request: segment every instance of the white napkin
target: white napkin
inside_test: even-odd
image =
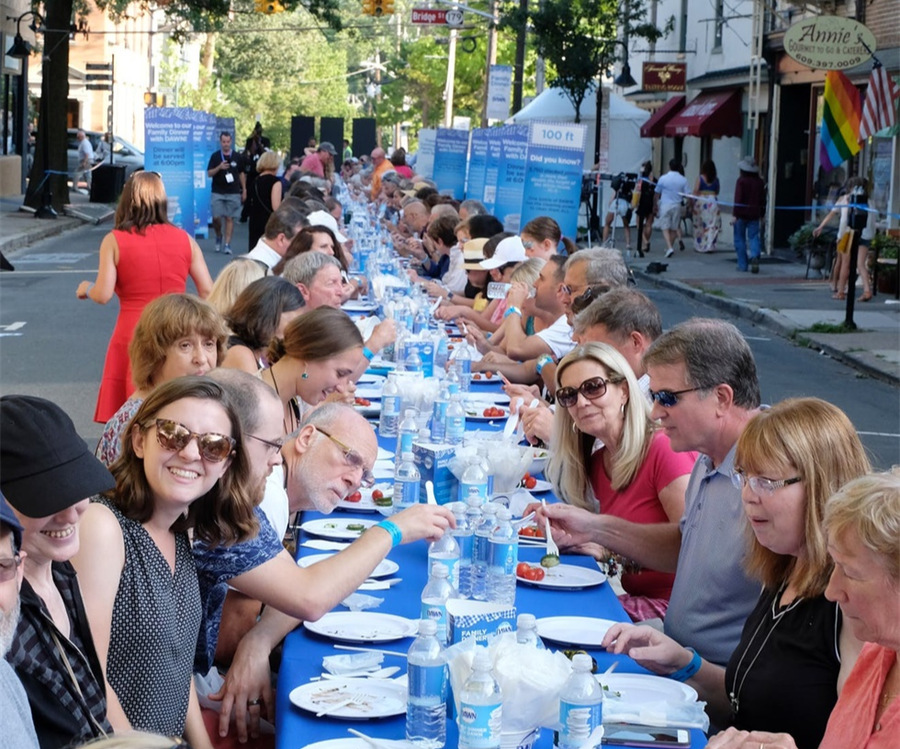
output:
[[[340,551],[346,549],[350,544],[346,543],[314,539],[313,539],[302,542],[301,546],[303,547],[326,551]]]

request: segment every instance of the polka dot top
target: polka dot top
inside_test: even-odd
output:
[[[114,513],[124,534],[125,562],[114,603],[106,675],[134,729],[172,736],[181,736],[184,730],[189,698],[192,667],[202,614],[197,576],[187,533],[176,533],[176,558],[174,575],[161,552],[141,524],[126,517],[106,499],[96,499]]]

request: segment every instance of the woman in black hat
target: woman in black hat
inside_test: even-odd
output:
[[[196,749],[211,747],[190,677],[201,620],[201,600],[188,532],[211,546],[242,541],[258,532],[248,480],[249,466],[241,445],[239,419],[225,390],[207,377],[180,377],[156,388],[144,401],[129,427],[130,439],[124,439],[122,455],[110,468],[117,486],[93,502],[84,516],[81,548],[75,562],[85,594],[86,608],[109,687],[107,692],[110,719],[117,730],[124,726],[166,735],[185,736]]]
[[[102,464],[89,452],[69,417],[56,405],[38,397],[11,395],[0,398],[0,487],[24,529],[23,542],[25,578],[21,590],[21,617],[7,658],[25,687],[41,747],[54,749],[105,735],[113,730],[107,720],[104,678],[88,622],[77,577],[70,560],[79,550],[79,525],[92,495],[113,488],[114,479]]]

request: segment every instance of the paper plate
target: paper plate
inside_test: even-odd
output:
[[[608,629],[618,622],[597,618],[574,616],[558,616],[552,617],[539,618],[536,623],[539,636],[543,639],[562,644],[568,644],[586,647],[599,648]]]
[[[323,518],[305,522],[300,526],[301,530],[306,533],[324,538],[338,540],[355,540],[367,529],[377,524],[377,520],[355,519],[339,519]]]
[[[357,300],[349,300],[340,306],[344,311],[351,312],[368,312],[377,310],[378,306],[378,303],[373,301]]]
[[[552,491],[552,485],[549,481],[538,479],[536,479],[536,485],[532,488],[527,488],[527,491],[531,492],[533,494],[538,494],[547,492]],[[526,488],[526,487],[519,485],[523,488]]]
[[[375,384],[368,384],[360,386],[358,383],[354,393],[355,397],[371,400],[381,400],[384,386]]]
[[[354,408],[358,413],[367,418],[378,417],[381,412],[381,401],[374,401],[367,405],[354,404]]]
[[[476,411],[469,411],[467,405],[466,415],[465,417],[467,421],[484,422],[490,422],[505,421],[509,416],[509,409],[503,408],[503,412],[501,415],[493,416],[484,416],[483,412],[487,406],[479,404]]]
[[[607,578],[600,570],[583,567],[576,565],[560,564],[553,567],[545,568],[545,577],[541,580],[530,580],[517,576],[517,580],[525,584],[541,588],[560,589],[576,589],[596,586],[605,582]]]
[[[388,479],[393,481],[395,468],[393,461],[385,460],[380,461],[376,461],[373,467],[372,472],[376,480],[384,480]]]
[[[386,376],[374,374],[366,372],[359,377],[356,384],[366,386],[374,386],[380,389],[383,388],[384,383],[386,380]]]
[[[386,577],[392,575],[399,570],[399,565],[395,562],[388,559],[383,559],[368,577]],[[328,554],[324,553],[306,556],[302,556],[297,560],[297,564],[301,567],[306,568],[331,557],[334,554]]]
[[[336,505],[336,509],[359,512],[378,512],[379,508],[375,503],[372,497],[373,491],[380,490],[382,494],[388,497],[392,497],[393,493],[393,482],[381,481],[371,488],[359,487],[358,491],[361,496],[360,502],[352,502],[347,499],[342,500]]]
[[[505,393],[501,391],[497,392],[471,392],[467,393],[464,400],[468,403],[485,404],[481,407],[492,405],[505,405],[510,403],[510,397]]]
[[[406,714],[407,691],[405,687],[389,679],[348,679],[344,681],[334,681],[312,682],[298,687],[290,692],[289,699],[295,706],[313,713],[317,713],[354,696],[357,700],[322,717],[339,718],[345,720],[365,720]]]
[[[316,622],[303,621],[303,626],[309,631],[339,642],[368,643],[384,643],[416,636],[418,629],[418,621],[390,614],[367,611],[356,612],[348,611],[329,612]]]
[[[698,693],[687,684],[663,677],[643,674],[621,674],[613,673],[604,675],[598,673],[595,678],[609,690],[608,698],[621,700],[627,703],[629,708],[637,708],[644,705],[663,702],[669,704],[692,703],[698,701]]]
[[[395,456],[394,452],[378,446],[376,461],[383,461],[392,460]]]

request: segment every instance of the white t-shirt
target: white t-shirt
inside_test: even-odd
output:
[[[79,142],[78,148],[79,164],[90,164],[94,158],[94,153],[92,145],[89,139],[86,137]]]
[[[248,253],[248,257],[261,262],[265,264],[270,270],[281,261],[282,257],[266,243],[263,236],[258,241],[256,246]]]
[[[549,347],[555,359],[559,360],[569,352],[575,345],[572,339],[572,328],[568,323],[564,313],[549,327],[535,334],[535,335],[543,340]]]
[[[465,269],[463,268],[464,260],[463,252],[458,245],[454,245],[450,251],[450,263],[447,271],[441,279],[443,284],[452,292],[460,294],[465,291],[467,280]]]
[[[664,213],[673,206],[681,204],[682,194],[688,192],[688,183],[686,177],[675,171],[670,171],[659,178],[655,192],[660,195],[660,214]]]
[[[279,538],[283,539],[289,524],[290,513],[287,494],[284,485],[284,470],[282,465],[274,467],[266,481],[264,497],[259,506],[274,529]]]

